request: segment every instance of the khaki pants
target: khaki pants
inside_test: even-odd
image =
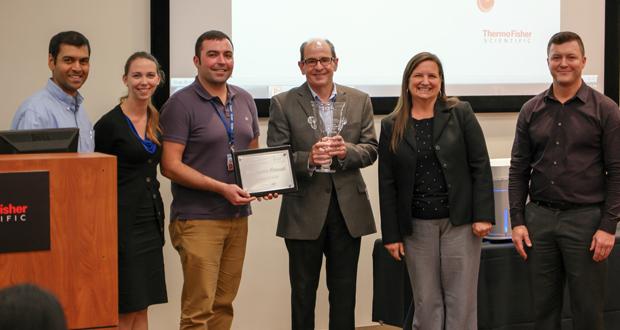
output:
[[[240,283],[246,247],[248,226],[247,217],[218,220],[178,220],[172,221],[169,228],[172,244],[179,253],[183,269],[184,281],[182,292],[181,320],[180,325],[181,330],[195,329],[206,330],[227,330],[231,328],[233,313],[232,303],[237,293]]]

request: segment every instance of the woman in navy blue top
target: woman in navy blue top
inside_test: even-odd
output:
[[[125,65],[123,81],[128,88],[128,93],[116,107],[102,117],[95,125],[95,151],[117,156],[118,180],[118,207],[119,317],[120,329],[147,329],[147,309],[149,305],[167,302],[162,248],[164,243],[164,211],[157,178],[157,166],[160,161],[161,151],[159,116],[157,109],[151,104],[151,97],[164,77],[154,56],[144,52],[138,52],[130,56]]]

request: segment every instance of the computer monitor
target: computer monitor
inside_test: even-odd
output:
[[[77,152],[79,132],[79,128],[51,128],[49,129],[18,130],[0,131],[0,154],[40,153],[71,152]]]

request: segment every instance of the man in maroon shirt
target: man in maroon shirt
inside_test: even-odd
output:
[[[560,329],[564,284],[568,281],[574,330],[604,329],[603,313],[607,276],[607,259],[614,245],[616,228],[620,212],[620,111],[613,101],[585,84],[581,78],[586,59],[582,39],[574,32],[558,32],[548,42],[548,66],[553,79],[552,87],[525,103],[519,115],[513,147],[509,179],[510,208],[512,225],[512,239],[518,252],[528,264],[534,305],[536,329]],[[525,204],[529,193],[530,203]]]

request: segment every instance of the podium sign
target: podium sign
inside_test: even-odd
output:
[[[59,300],[66,316],[68,329],[117,329],[118,323],[117,181],[116,157],[98,153],[45,153],[0,155],[0,202],[4,218],[0,224],[0,288],[22,283],[33,283],[53,293]]]
[[[23,172],[0,173],[0,253],[46,250],[50,250],[50,203],[49,172],[45,171]]]

